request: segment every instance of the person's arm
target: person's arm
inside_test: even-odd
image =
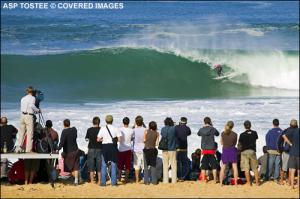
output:
[[[197,134],[199,136],[203,136],[204,135],[202,131],[201,130],[200,128]]]
[[[283,137],[284,141],[290,145],[290,146],[294,145],[292,143],[288,138],[286,134],[284,134]]]
[[[122,134],[120,130],[120,129],[117,128],[117,135],[116,135],[119,143],[120,141],[121,143],[121,138]]]
[[[62,132],[61,137],[58,148],[57,149],[58,152],[64,145],[66,138],[66,136],[64,132]]]
[[[159,144],[160,135],[157,131],[157,133],[156,146],[160,145]]]
[[[188,129],[187,136],[191,135],[191,130],[188,126]]]
[[[102,129],[104,128],[101,128],[97,136],[97,142],[102,142],[103,138],[102,136],[102,132],[103,130]]]
[[[220,144],[223,145],[223,138],[221,134],[220,139]]]
[[[214,134],[215,136],[219,136],[220,135],[219,131],[215,128],[214,129]]]
[[[143,141],[145,144],[146,140],[147,130],[145,130],[144,133],[144,137]]]
[[[234,146],[236,146],[237,142],[237,133],[234,139]]]
[[[31,103],[30,101],[30,106],[34,112],[40,112],[40,108],[39,110],[35,105],[35,101],[36,101],[35,97],[33,97]]]
[[[268,147],[270,142],[269,131],[268,131],[265,137],[266,146]]]

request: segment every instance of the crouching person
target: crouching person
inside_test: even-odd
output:
[[[105,119],[107,124],[106,126],[101,128],[98,134],[97,139],[99,142],[102,141],[102,152],[101,173],[101,182],[100,186],[106,186],[107,168],[109,163],[111,166],[111,170],[110,168],[111,173],[109,174],[111,179],[111,185],[116,187],[117,183],[117,163],[116,165],[118,152],[117,146],[118,148],[117,143],[120,139],[121,134],[119,130],[119,129],[112,125],[113,121],[113,116],[109,115],[107,115]]]

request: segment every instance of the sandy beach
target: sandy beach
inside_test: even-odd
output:
[[[224,186],[222,187],[218,184],[214,184],[212,181],[207,183],[208,184],[192,181],[188,181],[184,182],[179,182],[176,184],[160,184],[156,186],[152,185],[134,184],[119,185],[118,187],[113,187],[109,186],[105,187],[100,187],[95,184],[91,184],[87,183],[77,186],[60,183],[56,183],[54,189],[48,184],[35,184],[26,186],[24,185],[15,185],[1,184],[1,198],[20,198],[24,197],[29,198],[131,198],[135,197],[152,198],[180,198],[184,197],[191,198],[233,198],[231,197],[240,198],[299,198],[299,189],[291,190],[291,187],[285,185],[281,186],[273,182],[267,182],[258,187],[254,185],[250,187],[245,185],[241,185],[237,187],[231,186]]]

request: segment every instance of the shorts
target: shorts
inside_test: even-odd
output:
[[[290,155],[288,162],[288,168],[290,169],[294,169],[299,170],[299,157],[293,156]]]
[[[230,148],[223,148],[223,152],[221,156],[221,161],[222,159],[223,164],[233,163],[237,163],[237,148],[233,147],[228,147]]]
[[[244,171],[249,171],[251,169],[253,171],[257,171],[258,169],[258,161],[256,156],[256,152],[253,150],[246,150],[242,152],[241,153],[241,164],[240,162],[241,170]]]
[[[102,153],[101,149],[88,149],[87,160],[87,164],[88,172],[92,172],[94,171],[101,172],[101,161]]]
[[[129,151],[118,152],[118,157],[117,162],[118,168],[119,170],[123,170],[125,166],[125,170],[130,170],[131,168],[132,152],[131,150],[127,150]]]
[[[134,169],[136,170],[143,169],[144,162],[143,159],[143,153],[138,153],[134,152]]]
[[[201,169],[206,170],[210,170],[210,169],[214,170],[218,169],[218,163],[216,159],[215,155],[210,154],[206,154],[204,155],[203,156],[201,162]]]
[[[80,167],[79,152],[79,150],[78,150],[71,152],[67,153],[65,158],[64,159],[64,170],[65,172],[69,172],[78,171]]]
[[[281,169],[286,172],[288,171],[288,164],[289,158],[289,154],[285,152],[283,152],[281,156],[281,162],[282,166],[281,164]]]
[[[38,172],[40,165],[40,159],[25,159],[24,162],[24,167],[25,171],[32,172]]]

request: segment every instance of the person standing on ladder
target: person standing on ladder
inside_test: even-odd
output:
[[[22,149],[21,148],[22,145],[24,140],[25,132],[27,136],[26,147],[25,152],[31,152],[32,150],[33,141],[34,115],[36,113],[41,113],[40,109],[35,106],[36,98],[33,96],[34,92],[34,88],[30,85],[26,90],[27,95],[22,98],[21,101],[21,120],[20,133],[16,143],[16,147],[15,152],[20,153]]]

